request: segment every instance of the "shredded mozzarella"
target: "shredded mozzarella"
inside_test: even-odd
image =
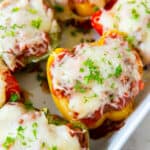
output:
[[[150,44],[150,4],[149,0],[136,0],[132,1],[124,0],[118,0],[114,6],[110,11],[103,11],[103,12],[99,20],[99,21],[103,26],[105,31],[109,29],[114,29],[114,28],[124,32],[127,33],[131,41],[134,45],[136,47],[139,49],[142,56],[145,64],[149,64],[150,62],[150,48],[149,50]]]
[[[138,66],[137,62],[136,57],[132,51],[129,47],[128,42],[127,42],[120,38],[112,39],[114,38],[106,38],[104,46],[92,46],[88,44],[84,44],[78,45],[75,49],[74,55],[72,56],[66,54],[61,60],[57,60],[59,56],[54,56],[55,60],[53,65],[50,69],[52,76],[52,82],[54,90],[60,90],[64,92],[64,94],[69,95],[69,109],[74,113],[75,111],[78,115],[78,119],[89,117],[96,111],[103,107],[106,104],[114,103],[112,105],[116,107],[120,107],[114,104],[119,101],[119,98],[123,97],[126,92],[130,98],[134,97],[137,94],[139,89],[137,85],[133,87],[133,91],[130,90],[132,82],[136,82],[136,85],[141,78],[140,72],[139,74],[138,70]]]
[[[56,28],[56,21],[54,17],[52,9],[47,7],[44,3],[45,3],[44,0],[33,0],[27,1],[29,0],[4,0],[4,1],[0,3],[0,53],[10,69],[14,70],[17,64],[21,66],[24,66],[25,61],[22,61],[22,56],[28,58],[26,57],[32,56],[37,57],[43,55],[48,52],[51,48],[49,36],[49,33],[55,33],[58,28],[57,26]]]
[[[48,124],[48,122],[44,114],[44,113],[33,110],[34,111],[28,111],[20,104],[7,104],[2,108],[0,110],[0,149],[3,150],[8,149],[8,146],[12,150],[46,150],[50,149],[55,150],[70,150],[68,149],[76,150],[80,150],[82,149],[78,140],[78,136],[73,136],[70,134],[70,130],[68,126],[62,125],[57,126],[52,124]]]

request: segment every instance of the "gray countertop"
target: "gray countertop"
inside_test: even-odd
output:
[[[135,131],[129,139],[122,149],[123,150],[150,150],[150,112],[143,121]]]

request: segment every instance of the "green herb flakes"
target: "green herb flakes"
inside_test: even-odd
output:
[[[133,36],[128,36],[124,39],[127,40],[129,44],[133,44],[135,40],[135,37]]]
[[[32,14],[37,14],[37,10],[36,10],[32,8],[28,8],[28,12]]]
[[[96,93],[91,96],[84,96],[84,100],[83,98],[84,102],[85,103],[86,103],[93,99],[97,97],[98,95]]]
[[[6,31],[4,36],[7,37],[14,37],[16,35],[14,31],[12,30],[8,31]]]
[[[12,102],[16,102],[20,99],[20,95],[16,93],[12,93],[14,94],[11,94],[9,101]]]
[[[132,18],[136,20],[139,19],[140,15],[139,14],[135,8],[134,7],[131,11],[131,14]]]
[[[58,150],[57,146],[54,146],[50,149],[53,150]]]
[[[122,68],[121,65],[118,65],[115,70],[115,74],[114,72],[115,77],[119,77],[120,76],[122,72]]]
[[[89,72],[90,73],[86,76],[84,78],[85,83],[87,84],[91,81],[96,81],[100,84],[104,83],[103,82],[103,78],[102,78],[99,70],[97,66],[95,65],[94,61],[89,58],[84,62],[84,65],[88,68]]]
[[[86,91],[81,82],[77,80],[75,85],[74,88],[76,92],[85,93]]]
[[[8,136],[7,136],[4,143],[1,145],[7,150],[8,150],[10,146],[14,144],[15,142],[15,138]]]
[[[16,7],[12,9],[12,12],[17,12],[21,9],[18,7]]]
[[[24,27],[24,25],[20,25],[14,24],[11,26],[11,29],[13,29],[16,30],[14,29],[20,28],[20,29]]]
[[[32,129],[33,127],[32,132],[34,136],[36,140],[37,138],[37,129],[38,125],[37,122],[34,122],[32,125]]]
[[[6,30],[7,28],[7,27],[0,25],[0,30]]]
[[[137,0],[126,0],[129,2],[127,3],[131,3],[134,4],[136,1]]]
[[[99,10],[99,8],[100,7],[97,6],[93,7],[93,8],[95,12]]]
[[[42,21],[39,17],[38,19],[32,20],[31,23],[32,27],[37,28],[35,29],[39,29],[41,25]]]
[[[150,30],[150,22],[147,23],[147,28],[149,28]]]
[[[131,48],[126,48],[126,51],[130,52],[131,50]]]
[[[80,68],[80,72],[84,72],[84,68]]]
[[[142,1],[141,3],[144,7],[145,8],[145,12],[148,14],[150,14],[150,9],[147,4],[149,3],[145,1]]]

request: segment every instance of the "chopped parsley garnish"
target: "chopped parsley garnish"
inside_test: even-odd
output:
[[[95,12],[99,10],[99,7],[98,6],[94,6],[93,8]]]
[[[28,12],[32,14],[36,14],[37,12],[38,11],[32,8],[28,8],[28,10],[27,8]]]
[[[121,54],[119,53],[117,57],[117,58],[121,59],[119,58],[122,58]]]
[[[103,83],[103,79],[98,68],[95,64],[95,62],[89,58],[84,62],[84,64],[87,68],[88,66],[89,74],[88,75],[84,77],[84,80],[87,85],[90,81],[94,81],[92,80],[99,82],[97,83],[102,84]]]
[[[16,35],[16,31],[15,31],[18,27],[19,29],[24,27],[26,25],[20,25],[14,24],[9,27],[0,25],[0,30],[3,30],[4,32],[5,33],[1,35],[1,38],[10,37],[14,37]]]
[[[58,150],[57,146],[53,146],[50,150]]]
[[[32,129],[33,127],[32,132],[34,136],[36,140],[37,137],[37,129],[38,125],[37,122],[34,122],[32,125]]]
[[[133,44],[135,40],[135,37],[133,36],[128,36],[124,39],[127,40],[129,44]]]
[[[18,132],[20,133],[24,132],[24,128],[21,126],[20,125],[17,129]]]
[[[95,94],[94,94],[91,96],[86,97],[88,96],[84,96],[84,103],[86,103],[93,99],[94,98],[98,97],[97,96],[96,92]]]
[[[135,0],[128,0],[128,3],[135,3],[137,1]]]
[[[24,130],[26,129],[21,126],[20,125],[17,129],[17,138],[23,143],[25,138],[24,135]]]
[[[117,11],[120,11],[122,7],[122,5],[120,4],[117,9]]]
[[[86,91],[81,82],[77,80],[75,85],[74,88],[76,92],[85,93]]]
[[[7,150],[8,150],[10,146],[14,144],[15,142],[15,138],[8,136],[7,136],[4,143],[1,145]]]
[[[0,30],[6,30],[7,28],[7,27],[0,25]]]
[[[49,150],[58,150],[57,146],[54,146],[50,147],[47,143],[43,142],[42,143],[41,148],[45,148]]]
[[[37,122],[34,122],[32,125],[33,128],[37,128],[38,126]]]
[[[39,29],[41,25],[42,21],[39,17],[38,19],[32,20],[31,23],[32,27],[37,28],[35,29]]]
[[[147,27],[148,28],[150,29],[150,22],[148,22]]]
[[[131,50],[131,48],[125,48],[127,49],[125,50],[130,52]]]
[[[42,142],[41,148],[45,148],[46,144],[45,142]]]
[[[112,66],[112,63],[109,59],[107,63],[111,66]]]
[[[12,30],[8,31],[5,32],[5,37],[14,37],[15,36],[15,32]]]
[[[84,68],[80,68],[80,72],[84,72]]]
[[[121,65],[118,65],[115,70],[115,74],[114,72],[115,77],[119,77],[120,76],[122,72],[122,68]]]
[[[54,8],[57,12],[63,12],[64,10],[64,8],[62,6],[58,5],[54,5],[53,9]]]
[[[138,19],[140,15],[139,14],[135,8],[133,8],[131,12],[132,18],[136,20]]]
[[[120,21],[120,17],[117,15],[115,15],[115,19],[119,21]]]
[[[20,29],[24,27],[26,25],[21,25],[13,24],[11,27],[11,29],[15,29],[14,30],[18,28],[20,28]]]
[[[16,93],[12,93],[14,94],[11,94],[9,101],[12,102],[16,102],[20,99],[20,95]]]
[[[12,9],[12,12],[17,12],[21,9],[18,7],[16,7]]]
[[[118,50],[118,47],[114,47],[113,50],[116,50],[114,51]]]
[[[150,14],[150,8],[148,8],[147,3],[149,2],[146,2],[142,1],[141,3],[144,7],[145,8],[145,12],[148,14]]]
[[[116,88],[115,87],[115,83],[113,82],[110,87],[112,89]]]
[[[106,58],[104,57],[103,56],[100,60],[101,62],[106,63]]]

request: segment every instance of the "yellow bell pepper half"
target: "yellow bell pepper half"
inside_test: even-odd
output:
[[[92,120],[92,121],[87,119],[87,121],[85,122],[82,120],[76,120],[74,117],[72,112],[69,108],[68,104],[68,100],[66,97],[62,97],[56,94],[54,90],[53,89],[52,81],[51,70],[50,70],[52,65],[54,61],[54,56],[58,55],[59,54],[64,51],[66,51],[66,49],[62,48],[58,48],[49,56],[47,64],[47,76],[50,89],[52,96],[53,99],[59,111],[61,112],[65,119],[75,122],[75,121],[84,123],[87,127],[87,128],[91,129],[96,128],[103,124],[103,122],[107,119],[109,119],[113,121],[119,121],[124,119],[127,118],[132,111],[133,109],[133,99],[129,100],[129,101],[125,107],[123,109],[119,110],[110,111],[105,113],[97,119]],[[106,37],[109,36],[117,36],[115,35],[125,36],[124,34],[117,31],[110,31],[105,34],[104,35],[101,39],[93,43],[90,44],[93,45],[103,45]],[[138,54],[133,50],[135,53],[137,57],[137,62],[139,65],[139,71],[141,74],[142,76],[142,63],[140,58]]]

